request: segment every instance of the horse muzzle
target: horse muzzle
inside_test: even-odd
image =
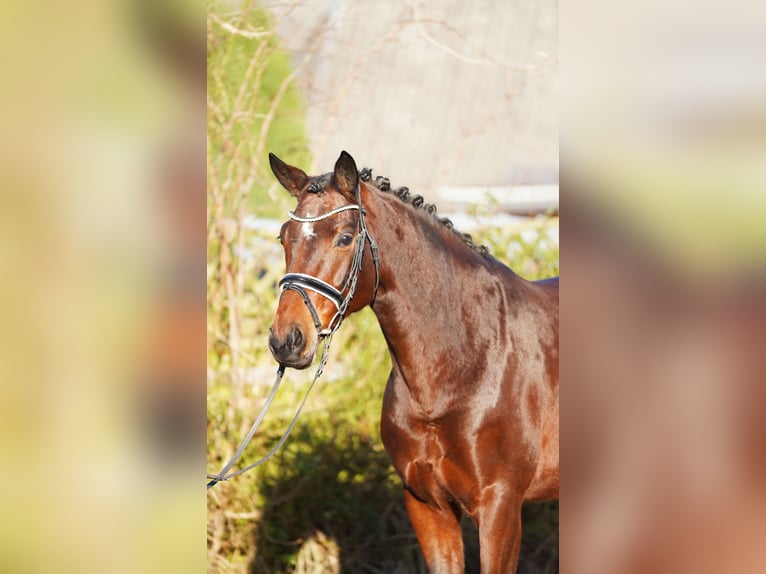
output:
[[[294,324],[288,328],[284,334],[279,334],[275,331],[273,325],[269,330],[269,348],[275,360],[284,366],[297,369],[304,369],[310,366],[313,361],[316,351],[316,341],[309,339],[299,326]]]

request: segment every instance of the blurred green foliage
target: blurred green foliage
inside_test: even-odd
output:
[[[208,39],[208,186],[217,192],[227,210],[235,211],[244,197],[248,213],[269,217],[282,216],[288,198],[275,188],[266,153],[271,151],[293,165],[307,165],[311,160],[305,133],[305,109],[292,75],[290,54],[280,48],[268,14],[254,2],[243,2],[240,8],[221,2],[214,2],[208,5],[207,35]]]

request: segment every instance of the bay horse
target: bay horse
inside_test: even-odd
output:
[[[460,518],[466,513],[479,529],[481,573],[515,572],[520,551],[522,502],[559,498],[558,277],[535,282],[526,281],[436,215],[436,209],[406,188],[392,190],[386,177],[372,180],[371,170],[358,171],[354,159],[344,150],[330,173],[313,177],[269,154],[271,168],[278,181],[298,202],[279,232],[287,264],[277,311],[269,333],[269,348],[280,365],[302,369],[312,364],[321,338],[333,333],[345,316],[371,305],[391,353],[392,369],[385,389],[381,420],[381,437],[392,464],[403,481],[405,504],[429,570],[439,574],[464,572],[464,555]]]

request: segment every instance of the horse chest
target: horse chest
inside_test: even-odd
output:
[[[443,507],[457,503],[465,509],[474,508],[478,489],[476,481],[460,462],[456,442],[445,436],[436,425],[425,423],[408,428],[388,427],[384,435],[384,443],[394,466],[404,483],[416,498],[434,507]]]

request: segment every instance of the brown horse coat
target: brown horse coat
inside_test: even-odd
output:
[[[306,219],[361,200],[367,229],[380,248],[379,285],[375,293],[376,278],[370,249],[367,245],[357,288],[346,315],[371,304],[389,348],[393,367],[385,389],[380,433],[387,451],[404,484],[407,509],[431,572],[463,572],[463,548],[459,519],[465,512],[479,527],[481,572],[515,572],[520,546],[522,502],[558,498],[559,456],[558,278],[529,283],[494,258],[477,249],[432,214],[407,204],[400,197],[360,180],[354,160],[343,151],[333,173],[313,178],[271,156],[272,168],[280,183],[298,199],[297,214]],[[310,223],[288,220],[279,236],[285,246],[287,272],[309,274],[342,290],[353,247],[347,240],[359,227],[359,210],[348,210]],[[316,328],[302,298],[293,291],[283,292],[269,338],[273,355],[281,363],[301,369],[311,364],[317,347]],[[325,326],[336,310],[328,299],[308,293],[319,319]],[[417,206],[423,199],[410,201]]]

